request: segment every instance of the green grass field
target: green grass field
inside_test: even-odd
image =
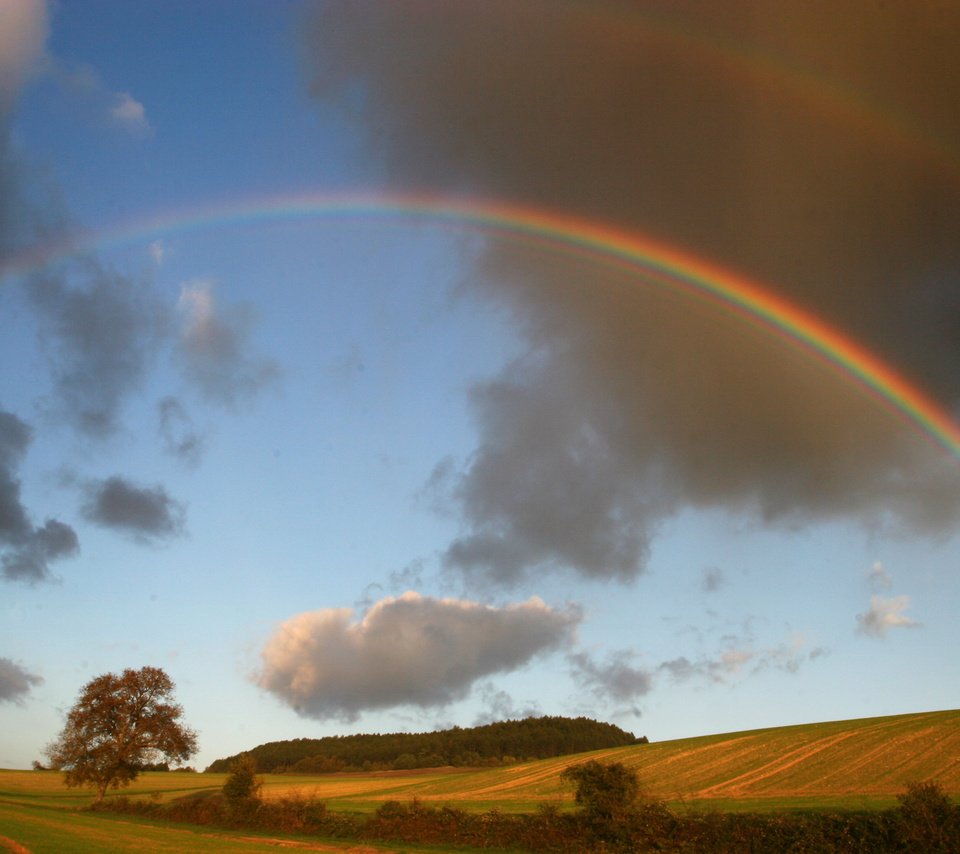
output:
[[[471,810],[532,811],[543,801],[571,807],[571,792],[559,779],[560,772],[571,763],[591,758],[621,762],[636,769],[645,791],[676,809],[742,811],[877,809],[892,806],[910,781],[937,780],[953,797],[960,795],[960,710],[758,730],[625,747],[492,769],[443,769],[306,776],[266,775],[262,793],[266,799],[296,793],[325,800],[331,810],[370,813],[386,800],[419,800]],[[33,852],[116,851],[275,851],[278,844],[243,834],[156,824],[126,816],[122,818],[83,812],[93,799],[90,790],[66,789],[58,772],[0,771],[0,834]],[[167,800],[200,791],[219,792],[225,774],[145,773],[124,794],[139,798]],[[314,850],[350,850],[350,844],[313,842]],[[404,845],[405,852],[429,850]]]

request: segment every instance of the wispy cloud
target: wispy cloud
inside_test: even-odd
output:
[[[829,652],[822,646],[811,646],[803,636],[795,635],[787,641],[770,646],[760,646],[737,637],[727,637],[724,648],[715,654],[692,659],[682,655],[658,664],[657,671],[667,675],[678,682],[698,679],[720,684],[741,675],[753,676],[772,669],[792,674],[798,673],[803,664],[823,657]]]
[[[143,104],[126,92],[114,93],[113,100],[113,105],[110,109],[109,113],[113,121],[135,135],[147,135],[153,130],[146,118],[146,113]]]
[[[726,582],[725,576],[721,569],[714,567],[709,567],[703,570],[701,583],[701,587],[704,592],[710,593],[715,592],[721,588]]]
[[[99,439],[107,438],[118,430],[122,408],[128,398],[141,387],[152,361],[168,332],[168,312],[147,290],[130,279],[105,268],[92,257],[76,259],[70,278],[79,282],[68,284],[65,271],[55,269],[33,275],[27,283],[27,293],[40,321],[42,337],[51,366],[56,393],[56,412],[84,435]]]
[[[204,438],[197,432],[190,417],[182,403],[174,396],[167,396],[158,403],[159,429],[165,451],[188,465],[197,465],[204,449]]]
[[[96,121],[120,129],[134,137],[145,137],[154,133],[147,116],[145,106],[128,91],[110,91],[95,68],[87,64],[71,65],[55,59],[50,65],[53,76],[67,93]]]
[[[182,319],[179,346],[179,359],[185,375],[208,400],[232,407],[252,399],[265,387],[277,380],[280,372],[277,364],[272,360],[250,353],[250,338],[253,319],[252,309],[238,305],[223,308],[214,297],[214,283],[209,280],[193,280],[182,285],[179,303]]]
[[[633,665],[634,655],[629,651],[619,651],[612,653],[602,664],[583,651],[568,654],[568,661],[571,666],[571,674],[581,687],[592,692],[598,700],[626,703],[632,703],[652,690],[654,682],[654,674],[647,669]]]
[[[892,584],[892,580],[883,563],[878,561],[871,566],[867,574],[867,580],[872,589],[877,590],[886,590],[891,588]]]
[[[578,610],[556,611],[537,598],[499,608],[461,599],[438,599],[408,592],[399,597],[382,599],[369,608],[358,621],[351,609],[326,609],[299,614],[281,623],[262,651],[262,667],[256,679],[259,685],[306,717],[353,719],[366,710],[399,706],[440,707],[466,696],[478,678],[519,669],[536,656],[559,649],[569,642],[581,616]]]
[[[857,615],[857,632],[869,637],[880,638],[885,638],[890,630],[902,628],[915,628],[921,625],[903,613],[910,607],[911,601],[909,596],[901,595],[885,599],[877,594],[870,597],[870,607],[866,612]]]
[[[500,721],[524,719],[530,717],[540,716],[542,712],[539,706],[535,701],[528,700],[519,706],[509,693],[501,689],[497,689],[493,683],[488,682],[480,686],[478,693],[483,709],[475,719],[474,725],[479,726]]]

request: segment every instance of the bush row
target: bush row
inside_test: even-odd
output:
[[[643,801],[615,821],[602,820],[588,811],[560,812],[554,805],[544,805],[534,814],[510,815],[495,811],[477,814],[450,807],[432,807],[419,802],[386,802],[370,817],[330,812],[322,801],[295,795],[266,801],[254,797],[229,800],[222,795],[193,796],[162,804],[118,798],[104,803],[99,809],[136,813],[172,821],[289,833],[303,833],[331,838],[551,852],[698,852],[773,854],[812,852],[827,854],[891,854],[960,851],[960,811],[935,783],[913,784],[901,798],[899,808],[878,812],[847,813],[733,814],[714,812],[677,814],[658,801]]]

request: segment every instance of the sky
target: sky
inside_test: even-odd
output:
[[[27,769],[57,735],[82,686],[99,674],[150,665],[166,669],[200,745],[195,767],[271,740],[363,732],[421,731],[536,715],[588,715],[658,741],[718,732],[957,707],[960,582],[960,243],[960,10],[931,0],[700,3],[543,0],[290,2],[259,0],[0,0],[0,767]]]

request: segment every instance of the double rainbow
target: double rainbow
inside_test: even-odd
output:
[[[311,193],[250,199],[153,216],[100,231],[83,233],[0,261],[0,281],[26,274],[78,252],[129,244],[142,240],[252,222],[341,218],[413,219],[515,239],[527,239],[636,272],[637,280],[683,291],[714,302],[798,346],[836,370],[903,417],[960,460],[960,428],[946,410],[903,375],[847,335],[755,281],[649,237],[561,213],[510,203],[410,194]]]

